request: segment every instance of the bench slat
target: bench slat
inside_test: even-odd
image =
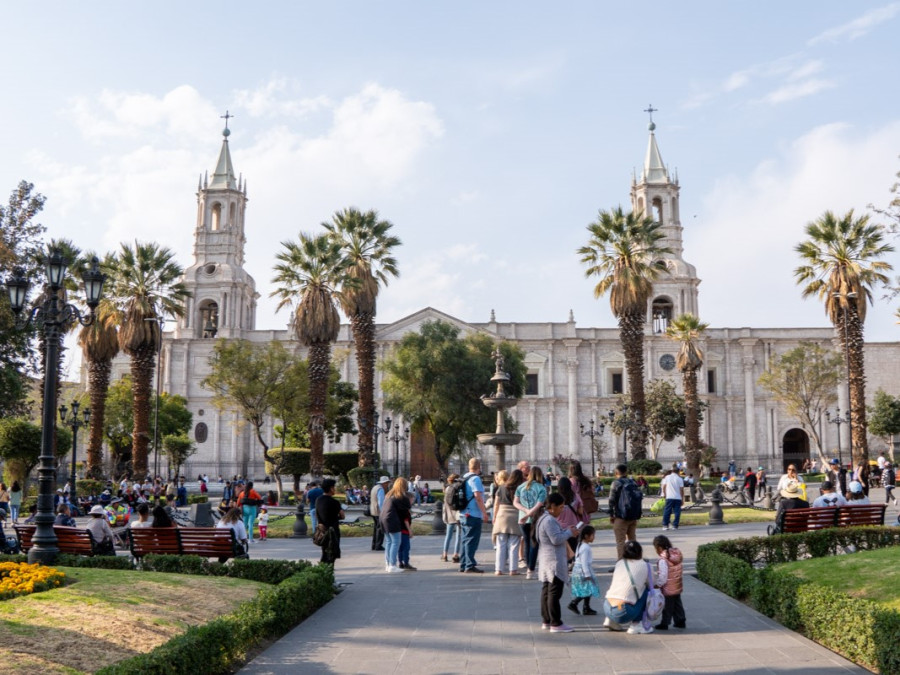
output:
[[[176,528],[150,528],[130,528],[128,533],[131,553],[134,558],[140,558],[147,554],[181,554]]]
[[[65,526],[53,525],[54,531],[57,537],[57,546],[60,552],[78,555],[91,556],[95,555],[96,544],[89,530]],[[27,552],[32,546],[32,539],[36,529],[35,525],[17,525],[13,526],[19,540],[20,546],[23,552]]]
[[[199,555],[203,557],[233,557],[236,542],[233,531],[229,528],[180,528],[178,533],[182,554],[188,554]]]

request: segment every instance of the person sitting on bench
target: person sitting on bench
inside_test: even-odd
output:
[[[803,493],[798,481],[789,480],[780,492],[782,498],[779,502],[776,518],[776,526],[778,533],[783,530],[785,516],[785,512],[792,509],[805,508],[809,508],[809,503],[803,497]]]
[[[843,496],[835,491],[834,485],[831,481],[825,480],[821,486],[821,495],[815,499],[812,505],[813,508],[834,507],[841,507],[847,505],[847,501]]]
[[[95,542],[97,555],[115,555],[114,540],[114,535],[109,524],[107,513],[103,507],[99,505],[95,505],[90,509],[89,514],[92,517],[86,527],[91,533]]]

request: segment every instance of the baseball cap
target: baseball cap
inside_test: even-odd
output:
[[[852,481],[849,485],[849,492],[858,494],[863,492],[863,488],[862,484],[858,481]]]
[[[838,459],[832,459],[830,462],[830,464],[835,465],[839,465],[840,463]]]

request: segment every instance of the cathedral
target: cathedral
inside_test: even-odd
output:
[[[194,417],[192,436],[199,449],[184,468],[185,474],[263,476],[262,449],[235,412],[219,412],[200,383],[209,372],[209,361],[216,339],[244,338],[253,342],[293,341],[288,331],[256,329],[257,289],[253,278],[243,269],[247,208],[246,183],[234,172],[226,127],[215,170],[198,182],[193,264],[185,270],[184,282],[191,293],[186,312],[164,336],[160,373],[162,390],[186,397]],[[428,307],[400,320],[377,326],[377,354],[381,360],[407,332],[416,331],[425,321],[440,320],[457,325],[463,335],[474,332],[518,344],[524,352],[528,375],[526,394],[510,412],[524,438],[520,445],[506,449],[508,464],[524,459],[546,467],[556,455],[573,455],[587,468],[591,466],[590,440],[580,433],[593,419],[600,423],[628,387],[617,326],[598,327],[578,325],[571,311],[567,322],[527,323],[497,321],[493,310],[487,322],[471,322]],[[716,462],[723,469],[733,460],[738,467],[761,466],[779,473],[788,462],[802,462],[811,452],[809,435],[756,383],[772,358],[807,341],[829,348],[839,348],[832,328],[708,328],[702,341],[704,363],[697,382],[701,399],[708,403],[701,432],[703,440],[718,450]],[[655,283],[645,331],[645,377],[669,379],[681,391],[681,375],[675,367],[676,343],[664,336],[668,320],[686,311],[702,317],[698,290],[701,283],[695,267],[684,259],[679,203],[680,184],[664,165],[652,121],[643,168],[631,183],[631,208],[648,213],[664,227],[669,273]],[[383,420],[389,416],[401,425],[401,433],[378,438],[383,459],[389,467],[397,460],[403,473],[436,479],[438,472],[426,433],[402,437],[402,421],[384,407],[379,374],[376,370],[376,406]],[[865,346],[869,401],[879,386],[890,391],[900,378],[898,343],[870,343]],[[343,324],[334,352],[347,355],[337,365],[346,381],[355,382],[357,370],[349,324]],[[849,456],[849,426],[823,423],[820,433],[829,455],[842,443],[845,461]],[[601,435],[608,449],[597,465],[612,466],[624,440],[607,429]],[[680,459],[678,441],[662,444],[658,458],[664,464]],[[326,451],[355,450],[355,436],[347,436],[338,444],[326,444]],[[114,377],[128,372],[127,360],[120,356],[114,367]],[[848,409],[846,386],[838,387],[838,407]],[[264,431],[272,444],[274,421]],[[492,449],[479,446],[479,451],[488,457]],[[489,390],[490,373],[485,373],[485,391]]]

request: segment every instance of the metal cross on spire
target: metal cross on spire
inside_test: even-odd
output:
[[[236,117],[232,115],[231,116],[228,110],[226,110],[226,114],[219,117],[225,119],[225,125],[226,131],[228,128],[228,123],[229,119]]]
[[[648,108],[643,110],[649,114],[649,120],[652,125],[653,122],[652,116],[653,112],[658,112],[658,109],[654,109],[650,103],[648,107]]]

